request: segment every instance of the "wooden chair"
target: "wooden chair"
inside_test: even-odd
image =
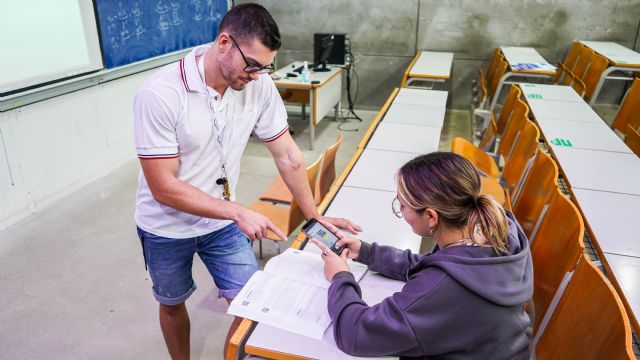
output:
[[[508,62],[503,58],[498,59],[498,63],[491,79],[487,81],[489,87],[488,87],[490,98],[496,97],[496,91],[502,77],[508,69]]]
[[[536,358],[540,360],[551,359],[579,359],[583,360],[596,359],[635,359],[632,346],[632,335],[629,321],[620,299],[611,285],[599,270],[591,263],[586,255],[582,255],[577,267],[555,311],[535,348]]]
[[[502,53],[500,49],[501,48],[494,48],[491,58],[487,66],[486,75],[485,79],[486,83],[487,84],[491,83],[492,80],[495,75],[496,69],[498,65],[503,57]]]
[[[477,94],[475,94],[473,105],[475,109],[481,109],[485,108],[487,96],[487,86],[483,69],[480,66],[478,69],[478,78],[476,88]]]
[[[497,130],[499,135],[502,136],[504,133],[506,126],[510,119],[513,114],[513,110],[516,100],[520,99],[522,93],[520,88],[515,85],[511,85],[509,92],[506,98],[497,121]]]
[[[565,58],[563,64],[568,70],[573,71],[573,70],[581,52],[582,52],[583,47],[582,43],[576,41],[574,42],[573,42]]]
[[[607,68],[609,65],[608,59],[601,55],[594,52],[588,68],[583,78],[584,84],[586,88],[585,96],[587,100],[591,97],[595,89],[602,74]]]
[[[333,183],[336,177],[335,162],[336,155],[344,136],[341,132],[336,142],[325,150],[319,177],[314,190],[314,199],[316,206],[321,202]],[[286,185],[282,177],[278,176],[264,193],[260,195],[259,200],[287,204],[291,203],[293,196]]]
[[[630,125],[628,125],[628,129],[625,138],[624,142],[636,155],[640,157],[640,133]]]
[[[564,76],[567,71],[566,67],[561,63],[557,63],[556,68],[556,72],[552,78],[550,82],[552,84],[558,84],[562,82]]]
[[[542,214],[548,206],[552,197],[557,192],[559,171],[555,162],[549,155],[542,151],[538,151],[523,181],[519,191],[512,195],[512,200],[513,212],[527,237],[530,237]]]
[[[504,164],[501,177],[509,194],[513,195],[525,171],[527,164],[531,158],[533,158],[538,148],[538,140],[540,136],[540,132],[537,126],[532,122],[525,118],[525,122],[517,136],[514,146]]]
[[[628,129],[627,125],[630,124],[632,128],[637,129],[640,127],[640,79],[636,78],[625,95],[619,108],[612,126],[616,130],[620,131],[622,134],[626,134]]]
[[[571,78],[572,78],[571,84],[570,84],[575,91],[582,97],[584,98],[586,93],[586,86],[584,82],[580,79],[571,74]]]
[[[250,205],[249,208],[265,216],[288,237],[305,219],[304,215],[293,197],[289,207],[261,201],[257,201]],[[322,156],[315,162],[306,168],[306,172],[309,185],[311,189],[315,189],[316,181],[320,167]],[[279,241],[284,241],[268,230],[266,238],[275,242],[278,254],[280,253]],[[260,239],[259,250],[260,259],[262,259],[262,242]]]
[[[583,79],[587,69],[594,55],[595,54],[593,50],[585,46],[584,45],[581,51],[580,50],[579,56],[576,63],[574,68],[570,69],[577,78]]]
[[[475,146],[469,141],[461,137],[456,137],[452,140],[451,151],[464,157],[477,167],[477,169],[484,174],[493,178],[499,177],[499,169],[495,161],[482,145],[486,145],[494,142],[497,129],[495,120],[492,112],[490,122],[490,123],[480,143],[480,148]]]
[[[533,328],[536,335],[547,311],[566,274],[574,270],[577,263],[584,250],[583,238],[584,234],[584,224],[581,214],[573,203],[556,187],[553,192],[545,215],[540,223],[535,239],[530,239],[530,247],[533,261],[534,279],[534,292],[533,299],[535,315]]]

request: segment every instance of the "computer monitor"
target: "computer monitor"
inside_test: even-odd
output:
[[[317,58],[314,62],[315,64],[315,71],[325,72],[331,70],[327,66],[329,59],[334,47],[334,35],[325,35],[320,39],[318,53],[319,54]]]

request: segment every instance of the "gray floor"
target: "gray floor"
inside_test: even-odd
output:
[[[0,233],[0,349],[0,359],[163,359],[168,358],[157,318],[157,305],[151,293],[151,282],[145,270],[133,219],[138,161],[134,159],[109,175],[73,193],[50,206]],[[222,345],[232,317],[226,315],[226,302],[217,298],[217,290],[202,263],[196,258],[194,269],[194,278],[199,288],[187,302],[191,320],[192,358],[197,359],[222,359]],[[240,203],[252,203],[278,173],[264,145],[252,138],[244,154],[238,194]],[[303,150],[307,161],[315,160],[325,148],[334,142],[338,134],[338,123],[327,117],[317,128],[316,151],[308,151],[308,125],[293,113],[290,120],[294,129],[296,141]],[[360,131],[344,131],[345,138],[336,160],[339,173],[344,168],[377,112],[358,111],[364,122],[343,122],[343,128]],[[442,149],[448,149],[450,135],[470,135],[469,112],[449,110],[443,131]],[[275,253],[273,245],[265,242],[265,261]]]

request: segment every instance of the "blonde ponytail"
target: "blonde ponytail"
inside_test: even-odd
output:
[[[475,205],[469,214],[467,229],[471,239],[475,244],[478,232],[489,241],[491,245],[497,254],[505,255],[509,253],[507,238],[508,236],[508,226],[505,212],[503,208],[498,204],[494,198],[486,195],[478,195],[475,199]]]

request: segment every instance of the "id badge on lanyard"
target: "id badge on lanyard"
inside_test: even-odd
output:
[[[229,135],[225,140],[224,135],[222,130],[220,130],[217,117],[214,108],[213,104],[209,98],[209,106],[212,116],[215,140],[218,145],[220,151],[220,155],[221,177],[216,180],[216,184],[222,186],[222,193],[224,200],[229,201],[231,195],[229,182],[226,170],[226,149],[224,144],[226,140],[230,140],[230,134],[231,130],[227,131]],[[227,124],[224,126],[232,126],[232,124]]]

